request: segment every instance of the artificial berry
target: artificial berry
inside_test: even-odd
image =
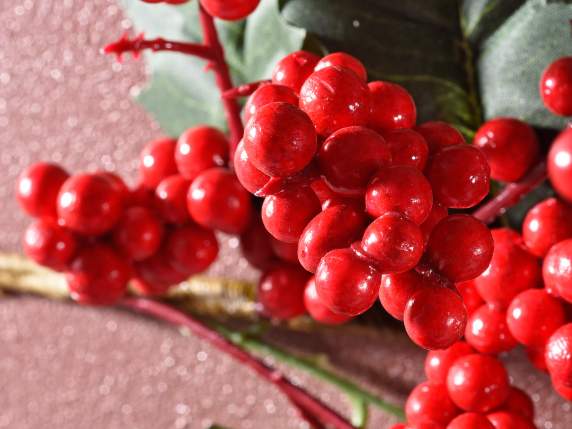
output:
[[[293,263],[298,264],[298,257],[297,255],[298,243],[286,243],[276,239],[272,235],[270,239],[271,247],[273,252],[280,260]]]
[[[508,228],[491,229],[494,245],[494,249],[491,261],[485,271],[473,280],[480,295],[486,302],[507,308],[513,298],[520,292],[537,286],[540,280],[541,272],[537,258],[527,251],[518,233]]]
[[[459,341],[445,349],[439,350],[432,350],[428,352],[424,365],[425,373],[429,381],[435,383],[446,383],[448,371],[455,361],[461,357],[475,353],[473,348],[470,345],[463,341]]]
[[[270,317],[283,320],[288,320],[305,313],[304,298],[304,291],[310,275],[302,269],[294,265],[283,264],[269,270],[264,274],[259,283],[257,297],[264,314]]]
[[[534,418],[534,405],[529,395],[521,389],[511,386],[509,392],[509,394],[505,402],[503,403],[502,408],[503,410],[508,411],[512,413],[521,415],[528,420],[532,421]]]
[[[465,144],[465,140],[462,135],[457,129],[445,122],[439,121],[430,121],[415,127],[415,131],[422,135],[428,145],[430,155],[434,154],[446,147]]]
[[[488,420],[492,423],[494,429],[536,429],[533,423],[521,416],[521,415],[504,411],[496,411],[498,412],[491,413],[487,415]]]
[[[572,202],[572,128],[567,128],[556,138],[552,144],[547,158],[548,176],[553,187],[560,196],[569,202]]]
[[[467,319],[467,314],[461,298],[456,291],[446,287],[434,286],[423,288],[412,296],[406,306],[404,313],[404,323],[406,331],[411,340],[421,347],[430,350],[447,348],[460,340],[464,332]]]
[[[243,110],[243,117],[244,123],[248,122],[252,116],[256,114],[260,108],[268,104],[276,102],[282,102],[297,106],[298,104],[298,96],[294,90],[287,86],[275,84],[265,84],[256,89],[254,93],[249,98]]]
[[[205,271],[215,260],[218,254],[219,249],[217,240],[215,235],[212,231],[193,224],[175,228],[168,234],[165,245],[165,251],[172,267],[179,272],[188,276]]]
[[[289,87],[298,93],[306,80],[313,72],[315,67],[321,58],[316,55],[306,51],[297,51],[288,55],[279,61],[272,72],[272,83],[282,85]]]
[[[275,177],[289,176],[300,171],[310,163],[317,149],[317,138],[311,119],[301,110],[292,104],[281,102],[275,102],[263,106],[255,113],[246,126],[243,140],[244,148],[248,155],[248,159],[254,166],[265,174]]]
[[[443,219],[448,216],[448,210],[437,202],[433,200],[433,204],[431,210],[425,221],[420,225],[421,230],[424,236],[425,243],[427,243],[432,232],[436,225]]]
[[[346,53],[342,52],[336,52],[323,57],[317,64],[314,70],[317,71],[329,67],[334,66],[343,67],[347,68],[351,70],[357,75],[365,82],[367,81],[367,72],[363,64],[356,58]]]
[[[384,130],[391,129],[412,128],[415,124],[417,115],[415,103],[411,95],[407,90],[398,84],[382,81],[373,81],[368,84],[371,99],[369,119],[369,125],[376,129]]]
[[[427,143],[421,134],[411,129],[404,129],[383,130],[382,135],[389,146],[391,153],[392,161],[392,165],[406,165],[415,167],[421,171],[423,171],[427,162],[429,151]]]
[[[57,216],[57,198],[61,187],[70,175],[58,165],[41,162],[32,165],[22,172],[18,179],[16,189],[16,197],[22,209],[30,216],[55,219]]]
[[[62,184],[58,198],[58,216],[61,223],[68,228],[75,232],[86,235],[100,235],[112,229],[119,219],[123,210],[122,194],[114,184],[104,176],[97,174],[78,174],[71,177]]]
[[[470,315],[476,310],[482,306],[485,302],[480,295],[474,283],[474,279],[466,281],[457,283],[456,282],[455,286],[462,298],[468,313]]]
[[[298,258],[302,266],[307,270],[311,272],[315,272],[322,257],[332,249],[348,247],[353,242],[361,236],[364,228],[364,215],[350,206],[340,205],[336,205],[328,208],[316,215],[307,225],[301,235],[298,244]]]
[[[206,125],[202,125],[187,129],[179,138],[175,150],[175,160],[178,171],[185,179],[192,181],[202,172],[213,167],[224,167],[228,162],[228,152],[229,142],[223,133],[217,129]]]
[[[527,357],[530,363],[537,369],[543,372],[548,372],[545,356],[545,349],[544,345],[543,347],[535,347],[537,348],[531,347],[527,348],[526,351]]]
[[[156,253],[160,246],[163,235],[163,226],[159,218],[150,209],[143,207],[130,207],[125,210],[114,229],[113,234],[113,238],[116,249],[124,256],[129,259],[137,261],[145,259]]]
[[[399,320],[403,320],[405,308],[408,302],[412,296],[423,288],[428,287],[424,277],[415,270],[405,271],[401,273],[383,274],[381,285],[379,292],[379,299],[382,306],[390,315]]]
[[[105,178],[111,183],[115,191],[120,194],[122,200],[124,201],[128,199],[130,194],[130,190],[129,189],[121,177],[115,173],[108,171],[98,171],[96,174]]]
[[[240,184],[232,172],[222,168],[212,168],[201,173],[192,183],[187,196],[187,207],[192,218],[200,225],[206,228],[218,230],[231,234],[240,234],[249,223],[252,211],[250,197],[248,193]]]
[[[458,282],[474,278],[484,271],[492,258],[494,243],[490,232],[484,224],[471,216],[467,215],[450,215],[441,220],[435,227],[432,232],[427,245],[427,260],[436,270],[454,282]]]
[[[488,355],[473,354],[458,358],[450,368],[447,377],[447,385],[450,397],[456,405],[464,410],[485,413],[501,405],[509,395],[509,385],[507,372],[502,363],[495,358]]]
[[[317,293],[315,282],[315,278],[311,277],[306,286],[304,293],[304,303],[307,311],[313,319],[321,323],[329,325],[338,325],[347,322],[350,318],[350,317],[332,312],[328,307],[323,304]]]
[[[251,265],[261,270],[267,270],[275,261],[275,257],[271,240],[273,237],[268,233],[263,225],[257,217],[246,229],[241,235],[240,238],[241,253]]]
[[[179,283],[187,279],[188,275],[183,272],[177,270],[173,267],[171,259],[165,250],[160,248],[159,252],[148,258],[135,264],[136,282],[137,288],[140,292],[146,295],[160,295],[166,292],[170,287]]]
[[[357,211],[364,212],[363,193],[356,194],[352,193],[350,194],[337,192],[327,183],[323,177],[312,180],[310,185],[318,198],[322,206],[322,210],[338,205],[346,205],[354,207]]]
[[[543,71],[540,82],[540,94],[544,104],[550,111],[557,115],[564,116],[572,116],[572,57],[561,57],[553,62]]]
[[[433,203],[433,196],[431,186],[425,177],[417,168],[409,166],[392,166],[379,169],[367,187],[365,198],[366,212],[375,218],[390,212],[397,212],[402,214],[408,219],[418,225],[422,224],[428,217],[431,211]]]
[[[138,185],[134,188],[130,189],[126,197],[125,203],[125,207],[132,207],[136,206],[141,207],[154,208],[155,202],[155,190],[146,187],[142,185]]]
[[[415,387],[408,397],[405,406],[405,411],[407,419],[409,423],[416,423],[425,421],[429,421],[444,425],[448,424],[459,411],[449,397],[446,385],[442,384],[428,382],[424,382]]]
[[[61,270],[65,268],[73,257],[76,250],[76,240],[72,233],[49,218],[43,218],[35,221],[25,230],[23,240],[23,249],[25,254],[32,260],[41,265],[57,270]]]
[[[571,303],[572,303],[572,239],[568,239],[558,243],[551,247],[543,262],[543,277],[545,286],[548,291],[554,291],[556,295]]]
[[[572,322],[562,326],[552,334],[546,345],[545,352],[545,357],[547,368],[553,380],[568,387],[572,387]]]
[[[240,20],[246,17],[254,11],[261,0],[200,0],[201,6],[212,16],[223,20],[232,21]]]
[[[481,414],[469,412],[470,413],[464,413],[456,417],[447,425],[446,429],[495,429],[491,422],[483,415]]]
[[[258,196],[266,196],[261,194],[261,191],[271,179],[271,177],[258,170],[250,161],[242,140],[236,148],[234,158],[234,169],[236,176],[243,187],[251,193]]]
[[[320,212],[321,208],[319,201],[310,187],[292,187],[277,194],[266,197],[262,207],[262,220],[269,233],[278,240],[288,243],[294,243],[298,241],[306,226],[311,219]]]
[[[354,73],[350,69],[333,66],[313,72],[304,83],[300,91],[300,108],[306,112],[311,119],[318,134],[326,136],[342,128],[357,125],[366,125],[368,118],[370,96],[367,85]]]
[[[428,166],[427,175],[432,186],[435,199],[443,205],[450,208],[467,208],[475,206],[487,196],[489,189],[490,168],[484,155],[479,149],[466,145],[454,145],[440,150],[433,156]]]
[[[319,297],[327,308],[337,313],[349,316],[356,316],[368,310],[374,303],[378,294],[382,275],[365,261],[359,258],[353,250],[347,248],[331,250],[321,260],[316,271],[316,289]]]
[[[179,224],[184,224],[190,220],[189,212],[187,208],[187,196],[191,182],[186,179],[181,175],[175,175],[163,179],[158,185],[155,191],[155,207],[158,213],[163,220],[168,223]]]
[[[554,380],[552,380],[552,384],[554,389],[560,396],[568,401],[572,401],[572,387],[569,387],[565,385]]]
[[[549,198],[537,204],[529,210],[523,222],[522,229],[522,234],[523,240],[527,248],[530,252],[538,257],[544,257],[550,248],[555,244],[567,238],[572,238],[572,211],[572,207],[561,201],[555,198]]]
[[[177,143],[176,139],[160,139],[148,143],[143,149],[140,156],[140,167],[139,169],[141,184],[149,188],[155,188],[161,180],[178,173],[177,166],[175,160],[175,151]]]
[[[405,427],[405,429],[444,429],[444,426],[441,425],[437,423],[429,421],[419,421],[421,422],[413,423],[408,423]]]
[[[391,152],[383,137],[374,131],[360,126],[351,126],[337,130],[327,138],[319,150],[317,158],[321,173],[332,187],[341,191],[363,191],[372,176],[379,168],[389,165],[391,161]]]
[[[481,149],[485,155],[491,170],[491,179],[507,182],[514,182],[521,179],[538,158],[540,149],[538,140],[534,131],[528,124],[517,119],[501,117],[487,121],[481,126],[474,137],[473,144]]]
[[[516,346],[517,342],[508,329],[506,318],[506,312],[494,306],[485,304],[473,312],[468,321],[465,332],[465,338],[468,343],[480,353],[496,354],[510,350]]]

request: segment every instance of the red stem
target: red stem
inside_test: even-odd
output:
[[[120,304],[121,306],[172,324],[185,327],[192,331],[195,335],[209,343],[223,352],[233,357],[250,368],[259,375],[274,385],[287,396],[290,400],[301,412],[304,417],[310,416],[312,420],[316,420],[329,427],[340,429],[355,429],[348,421],[326,405],[300,387],[294,385],[278,371],[268,366],[264,363],[230,342],[220,334],[188,315],[160,302],[140,297],[129,297],[123,299]]]
[[[538,164],[519,182],[509,184],[496,196],[474,212],[473,216],[478,219],[487,224],[492,223],[496,218],[504,213],[508,209],[516,204],[528,193],[546,179],[546,163],[543,161]]]
[[[260,80],[262,81],[257,81],[241,85],[237,87],[232,88],[228,90],[223,93],[223,98],[233,98],[244,97],[249,96],[257,90],[260,86],[271,83],[271,80]]]

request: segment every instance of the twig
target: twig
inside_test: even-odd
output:
[[[232,88],[229,90],[225,91],[222,95],[223,98],[237,98],[242,97],[249,96],[257,90],[261,86],[272,82],[269,80],[260,80],[262,81],[257,81],[245,84]]]

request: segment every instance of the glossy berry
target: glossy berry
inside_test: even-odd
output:
[[[350,248],[331,250],[321,260],[316,271],[315,281],[318,295],[326,307],[337,313],[349,316],[356,316],[368,310],[374,303],[378,295],[381,279],[381,275],[365,261],[361,259]]]
[[[234,175],[228,170],[221,168],[212,168],[202,173],[194,180],[189,190],[187,198],[187,207],[192,218],[200,225],[206,228],[218,230],[231,234],[240,234],[247,226],[251,216],[252,208],[249,194],[240,184]]]
[[[433,204],[430,211],[428,216],[424,222],[420,226],[422,232],[424,236],[425,243],[427,243],[432,232],[436,225],[443,219],[448,216],[448,210],[437,202],[433,201]]]
[[[565,323],[565,315],[563,306],[559,300],[549,295],[545,290],[539,289],[531,289],[523,292],[516,296],[512,301],[507,311],[507,322],[509,330],[518,342],[530,347],[542,347],[548,339],[559,327]]]
[[[321,323],[329,325],[338,325],[347,322],[350,318],[350,317],[338,314],[333,312],[323,304],[317,293],[314,276],[307,283],[304,293],[304,303],[307,311],[313,319]]]
[[[541,273],[539,263],[536,257],[527,251],[518,233],[508,228],[499,228],[491,231],[494,242],[494,249],[492,258],[486,270],[474,280],[475,285],[481,296],[486,302],[507,308],[513,298],[520,292],[537,286],[540,280]]]
[[[405,429],[441,429],[445,428],[441,425],[437,423],[429,421],[419,421],[421,422],[414,423],[410,423],[405,426]]]
[[[151,189],[139,184],[134,189],[129,189],[125,201],[125,207],[134,207],[134,206],[150,208],[154,208],[155,202],[155,196],[154,189]]]
[[[556,392],[563,398],[568,401],[572,401],[572,387],[568,387],[554,380],[552,380],[553,387]]]
[[[472,354],[474,353],[474,349],[464,341],[459,341],[445,349],[439,350],[432,350],[428,352],[425,362],[425,373],[429,381],[435,383],[446,383],[448,371],[455,361],[461,357]]]
[[[504,411],[498,411],[487,415],[488,420],[492,423],[494,429],[535,429],[534,424],[525,418],[518,414],[508,412]]]
[[[550,291],[554,291],[556,295],[567,301],[572,303],[572,239],[567,239],[552,246],[545,258],[543,264],[543,278],[546,289]]]
[[[492,258],[494,243],[490,232],[484,224],[471,216],[467,215],[450,215],[439,222],[433,230],[428,243],[426,256],[428,261],[434,268],[453,282],[458,282],[472,279],[484,271]]]
[[[522,229],[522,234],[523,240],[527,248],[530,252],[538,257],[544,257],[550,248],[555,244],[568,238],[572,238],[572,222],[568,221],[572,218],[572,207],[565,203],[555,198],[549,198],[537,204],[529,210],[523,222]]]
[[[378,217],[390,212],[397,212],[402,214],[411,221],[419,225],[423,223],[429,216],[433,203],[433,196],[431,186],[425,177],[417,168],[409,166],[393,166],[379,169],[367,187],[365,198],[366,209],[367,213],[374,217]]]
[[[298,93],[306,79],[313,73],[315,67],[321,58],[307,51],[297,51],[288,55],[279,61],[272,72],[272,83],[282,85],[289,87]]]
[[[429,421],[444,425],[448,424],[459,411],[449,397],[446,385],[442,384],[428,382],[424,382],[415,387],[410,394],[405,405],[405,411],[408,423],[416,423],[425,421]]]
[[[23,249],[26,256],[39,264],[56,270],[60,270],[64,269],[73,257],[76,250],[76,241],[72,233],[60,226],[54,221],[47,218],[36,220],[25,230],[23,240]]]
[[[468,313],[470,315],[484,304],[485,302],[480,295],[476,287],[473,279],[467,281],[456,283],[455,286],[462,298]]]
[[[567,128],[553,142],[549,152],[547,160],[548,176],[553,187],[560,196],[569,202],[572,202],[572,128]]]
[[[239,181],[243,187],[251,193],[260,196],[266,196],[261,191],[268,182],[270,181],[271,177],[258,170],[250,161],[242,140],[236,148],[234,158],[234,171]]]
[[[411,129],[405,129],[383,130],[382,135],[390,148],[392,159],[392,165],[405,165],[415,167],[421,171],[424,170],[428,157],[429,151],[427,143],[421,134]]]
[[[131,270],[127,263],[111,248],[102,244],[92,244],[81,249],[71,263],[69,268],[66,272],[66,278],[71,296],[74,300],[83,304],[98,305],[110,305],[118,301],[125,294]]]
[[[257,219],[252,221],[240,237],[240,243],[241,253],[252,266],[261,270],[268,270],[276,260],[271,242],[272,237],[267,231],[259,219]]]
[[[158,251],[163,237],[163,226],[159,218],[150,209],[142,207],[129,207],[122,215],[114,229],[113,234],[113,239],[115,247],[122,255],[131,260],[142,260],[148,258]]]
[[[343,67],[347,68],[351,70],[365,82],[367,81],[367,72],[363,64],[356,58],[346,53],[342,52],[336,52],[331,54],[324,56],[318,63],[315,68],[315,72],[316,71],[329,67],[334,66]]]
[[[298,258],[301,264],[307,271],[315,272],[322,257],[331,250],[338,248],[342,248],[347,247],[356,240],[360,238],[364,228],[365,220],[363,214],[350,206],[341,205],[337,205],[328,208],[316,215],[307,225],[301,235],[298,244]]]
[[[125,201],[129,199],[130,193],[129,189],[121,177],[115,173],[108,171],[97,171],[96,174],[105,178],[111,183],[115,191],[120,194],[120,195],[126,207]]]
[[[475,206],[487,196],[489,189],[490,169],[484,155],[479,149],[466,145],[456,145],[442,149],[434,155],[427,169],[427,176],[433,188],[434,198],[446,207],[455,208],[467,208]]]
[[[164,293],[171,287],[187,279],[188,275],[183,272],[177,270],[173,267],[171,257],[161,248],[160,251],[148,258],[135,264],[136,282],[137,289],[142,293],[146,295],[160,295]]]
[[[187,207],[187,196],[191,182],[186,179],[181,175],[175,175],[163,179],[158,185],[155,191],[155,207],[158,213],[163,220],[168,223],[179,224],[184,224],[190,220],[190,216]]]
[[[178,173],[177,166],[175,160],[175,152],[177,141],[173,139],[166,138],[153,141],[147,144],[143,149],[140,156],[140,164],[139,171],[141,183],[148,188],[155,188],[161,180]]]
[[[371,99],[369,121],[369,125],[378,130],[389,129],[411,128],[415,125],[417,113],[415,103],[412,97],[407,90],[401,86],[393,83],[381,81],[373,81],[368,84]]]
[[[300,268],[294,265],[284,264],[271,269],[263,275],[259,283],[257,297],[264,314],[270,317],[283,320],[287,320],[301,315],[305,313],[304,298],[304,291],[310,275]]]
[[[446,429],[495,429],[493,425],[484,415],[476,413],[468,412],[470,413],[464,413],[456,417],[447,425]]]
[[[568,387],[572,387],[572,322],[560,327],[549,339],[546,345],[545,354],[546,365],[551,376],[555,381]]]
[[[186,130],[179,138],[175,150],[175,160],[178,171],[186,180],[194,180],[199,174],[208,169],[214,167],[224,167],[228,162],[228,151],[229,143],[225,135],[217,129],[206,125],[201,125]]]
[[[445,122],[439,121],[431,121],[418,125],[420,126],[415,127],[415,131],[422,135],[428,145],[430,155],[434,154],[445,147],[465,144],[465,140],[462,134],[457,129]]]
[[[540,81],[540,94],[544,104],[552,113],[562,116],[572,116],[572,57],[562,57],[551,63],[543,72]]]
[[[286,243],[276,239],[271,236],[270,241],[272,250],[275,256],[282,261],[289,262],[294,264],[298,264],[298,260],[297,253],[298,243]]]
[[[369,92],[365,83],[354,73],[346,68],[331,66],[312,73],[304,83],[300,91],[300,108],[306,112],[313,122],[318,134],[326,136],[342,128],[358,125],[367,125],[369,109]]]
[[[408,302],[413,295],[422,289],[430,286],[422,275],[414,270],[410,270],[402,273],[384,274],[382,278],[381,286],[379,292],[379,296],[380,302],[385,310],[396,319],[403,320],[405,308]]]
[[[534,417],[534,405],[529,395],[524,391],[513,386],[509,389],[509,394],[506,400],[502,405],[502,409],[515,414],[519,414],[528,420],[533,421]]]
[[[179,272],[183,273],[188,276],[205,271],[216,259],[219,250],[217,239],[212,231],[193,224],[175,228],[168,234],[165,245],[165,251],[172,267]]]
[[[317,149],[317,139],[313,124],[309,117],[299,108],[288,103],[276,102],[261,107],[249,121],[245,129],[243,143],[249,160],[257,169],[270,176],[289,176],[302,170],[312,159]]]
[[[118,222],[123,210],[122,193],[106,178],[97,174],[79,174],[71,177],[62,185],[58,198],[58,214],[60,222],[65,226],[75,232],[86,235],[100,235],[110,230]]]
[[[465,338],[468,343],[480,353],[496,354],[510,350],[517,345],[517,341],[512,335],[508,328],[506,320],[506,311],[493,306],[485,304],[471,314],[467,323],[465,334]]]
[[[245,125],[257,112],[260,108],[268,104],[276,102],[282,102],[291,104],[297,107],[298,103],[298,96],[294,90],[287,86],[275,84],[265,84],[256,89],[254,93],[249,97],[243,111],[243,117]]]
[[[267,230],[272,236],[281,241],[288,243],[293,243],[297,242],[306,226],[314,216],[318,214],[321,209],[319,201],[310,187],[293,187],[277,194],[266,197],[262,207],[262,220]]]
[[[255,10],[258,5],[260,0],[200,0],[202,7],[212,16],[223,20],[232,21],[240,20],[245,18]]]
[[[500,117],[487,121],[481,126],[474,137],[473,144],[481,149],[485,155],[491,170],[491,179],[507,182],[513,182],[521,179],[538,158],[540,149],[538,140],[534,131],[528,124],[517,119]]]
[[[360,251],[375,261],[376,266],[382,273],[403,272],[414,268],[418,263],[423,253],[423,237],[420,228],[400,214],[395,212],[388,212],[371,223],[365,231],[361,241]]]
[[[461,298],[457,292],[442,286],[432,286],[420,290],[411,297],[406,306],[404,314],[404,323],[406,331],[411,340],[421,347],[429,350],[442,349],[449,347],[462,338],[468,317]]]
[[[55,219],[57,216],[57,197],[61,187],[69,176],[67,172],[57,165],[49,163],[40,162],[32,165],[22,172],[18,179],[16,187],[16,196],[21,208],[29,215],[34,217],[49,218]]]
[[[342,191],[363,191],[371,178],[378,169],[391,163],[391,152],[383,137],[374,131],[360,126],[351,126],[339,130],[329,136],[322,145],[318,153],[318,162],[322,175],[333,188]]]
[[[526,349],[527,358],[532,365],[537,369],[544,372],[548,372],[545,356],[545,347],[532,348],[532,347]]]
[[[346,205],[354,207],[357,210],[363,213],[364,211],[363,193],[350,193],[352,194],[336,192],[322,177],[312,180],[310,186],[320,201],[323,210],[338,205]]]
[[[456,405],[464,410],[485,413],[501,405],[509,395],[509,385],[507,372],[502,363],[493,357],[481,354],[473,354],[461,357],[453,364],[449,370],[447,378],[447,387],[451,398]]]

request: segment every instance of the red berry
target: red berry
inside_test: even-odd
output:
[[[487,196],[489,188],[490,169],[483,153],[477,148],[466,145],[456,145],[442,149],[434,155],[428,167],[427,176],[432,186],[435,199],[443,205],[452,208],[467,208],[475,206]]]
[[[319,61],[314,70],[317,71],[329,67],[334,66],[343,67],[347,68],[351,70],[357,75],[365,82],[367,81],[367,72],[363,64],[356,58],[346,53],[342,52],[335,52],[324,57]]]
[[[175,161],[179,172],[185,179],[193,181],[203,171],[213,167],[224,167],[228,162],[228,153],[229,143],[224,134],[217,129],[209,126],[201,125],[186,130],[179,138],[175,150]]]
[[[201,227],[196,225],[185,225],[187,226],[178,227],[171,231],[167,237],[165,247],[165,251],[171,265],[175,270],[188,276],[203,272],[215,261],[218,254],[218,243],[214,233],[210,230]]]
[[[313,72],[315,67],[321,58],[307,51],[297,51],[288,55],[278,62],[272,73],[272,83],[282,85],[289,87],[298,93],[304,82]]]
[[[529,210],[524,220],[522,227],[522,234],[525,245],[531,253],[539,257],[544,257],[550,248],[555,244],[567,238],[572,238],[572,221],[572,207],[555,198],[549,198],[539,203]]]
[[[460,340],[464,332],[467,319],[467,314],[461,298],[457,292],[442,286],[431,286],[420,290],[411,297],[406,306],[404,314],[404,322],[406,331],[411,340],[421,347],[430,350],[447,348]]]
[[[58,198],[58,216],[63,225],[75,232],[86,235],[100,235],[112,229],[119,219],[123,210],[122,194],[114,184],[102,175],[96,174],[79,174],[71,177],[62,185]]]
[[[289,176],[300,171],[310,163],[317,149],[317,139],[313,124],[308,116],[299,108],[288,103],[276,102],[261,107],[250,120],[246,126],[243,140],[244,148],[248,155],[248,159],[257,169],[270,176],[277,177]]]
[[[509,394],[506,400],[502,406],[502,410],[508,411],[515,414],[519,414],[528,420],[533,421],[534,419],[534,405],[529,395],[524,391],[518,388],[514,387],[510,387]]]
[[[113,234],[114,243],[116,248],[122,255],[131,260],[142,260],[151,256],[157,252],[160,246],[163,235],[163,227],[158,217],[150,209],[142,207],[132,207],[125,210],[114,229]]]
[[[241,186],[236,177],[228,170],[221,168],[212,168],[200,174],[192,183],[187,196],[187,207],[192,218],[200,225],[206,228],[218,230],[231,234],[240,234],[247,227],[252,211],[250,197],[246,190]]]
[[[364,228],[364,216],[353,208],[349,206],[341,205],[336,205],[328,208],[315,216],[306,226],[298,242],[298,258],[302,266],[307,270],[311,272],[315,272],[322,257],[332,249],[348,247],[353,242],[361,236]]]
[[[245,18],[255,10],[258,5],[260,0],[200,0],[201,6],[212,16],[223,20],[232,21],[240,20]]]
[[[263,225],[257,217],[240,236],[240,243],[242,254],[251,265],[261,270],[268,270],[275,261],[275,256],[271,241],[273,237],[268,233]]]
[[[288,86],[273,84],[265,84],[256,89],[256,90],[249,98],[244,108],[243,115],[244,123],[248,122],[250,118],[258,112],[260,108],[268,104],[276,102],[282,102],[297,106],[298,104],[298,96],[294,90]]]
[[[71,296],[75,300],[83,304],[98,305],[107,305],[114,304],[124,295],[131,272],[129,265],[111,248],[102,244],[93,244],[80,250],[72,262],[66,274],[66,278]]]
[[[530,363],[537,369],[544,372],[548,372],[545,357],[545,347],[531,348],[526,348],[527,357]]]
[[[21,208],[30,216],[55,219],[57,216],[57,197],[61,187],[68,178],[69,174],[59,166],[54,164],[41,162],[32,165],[22,172],[18,179],[16,189],[16,195]]]
[[[417,168],[409,166],[393,166],[379,169],[367,187],[365,198],[366,209],[367,213],[374,217],[378,217],[390,212],[396,212],[400,213],[413,222],[419,225],[423,223],[430,214],[433,203],[433,196],[431,186],[425,177]]]
[[[432,155],[444,148],[450,146],[465,144],[465,140],[462,134],[454,127],[444,122],[438,121],[432,121],[430,122],[426,122],[416,127],[415,130],[416,131],[423,136],[429,148],[429,154]]]
[[[548,291],[555,291],[557,295],[567,301],[572,303],[572,239],[567,239],[552,246],[545,258],[543,264],[543,277],[545,286]]]
[[[425,362],[425,373],[429,381],[435,383],[446,383],[448,371],[455,361],[461,357],[475,353],[472,347],[465,342],[459,341],[443,350],[432,350],[428,352]]]
[[[136,288],[142,293],[146,295],[160,295],[166,292],[170,287],[188,279],[188,275],[175,269],[171,263],[170,256],[162,249],[149,258],[135,264],[136,278]]]
[[[272,236],[281,241],[288,243],[293,243],[297,242],[306,226],[315,215],[319,213],[321,209],[319,201],[310,187],[293,187],[277,194],[266,197],[262,207],[262,220],[267,230]]]
[[[381,273],[404,272],[414,268],[418,263],[423,253],[423,237],[420,228],[400,214],[395,212],[388,212],[371,223],[365,231],[361,241],[360,250],[366,255],[374,260]]]
[[[446,385],[428,382],[424,382],[415,387],[408,397],[405,406],[405,412],[409,423],[416,423],[428,421],[444,425],[447,425],[458,413],[458,409],[449,397]]]
[[[485,155],[491,170],[491,178],[502,181],[509,182],[519,181],[535,162],[539,155],[539,142],[533,129],[527,124],[517,119],[509,118],[495,118],[484,123],[479,129],[474,137],[473,144],[481,149]]]
[[[349,316],[356,316],[368,310],[374,303],[378,294],[381,280],[381,275],[365,261],[361,259],[349,248],[336,249],[329,252],[322,258],[316,272],[315,278],[318,295],[326,307],[337,313]]]
[[[424,222],[420,226],[422,232],[424,236],[425,243],[427,243],[432,232],[436,225],[443,219],[448,216],[448,210],[437,202],[434,201],[430,212],[428,216]]]
[[[407,426],[405,426],[405,429],[444,429],[444,426],[434,422],[424,421],[420,422],[407,424]]]
[[[455,287],[460,294],[462,298],[468,313],[470,315],[485,303],[477,290],[473,280],[456,283]]]
[[[498,411],[487,415],[487,417],[492,424],[495,429],[536,429],[533,423],[529,421],[525,418],[517,414],[507,412],[503,411]]]
[[[562,326],[552,334],[546,345],[545,354],[546,365],[551,376],[555,381],[568,387],[572,387],[572,322]]]
[[[354,73],[346,68],[332,66],[317,71],[310,75],[303,85],[300,91],[300,108],[306,112],[313,122],[318,134],[326,136],[342,128],[357,125],[366,125],[369,111],[369,92],[365,83]]]
[[[382,305],[386,311],[396,319],[403,320],[405,308],[408,302],[413,295],[422,289],[428,287],[428,285],[424,277],[415,270],[412,270],[401,273],[385,274],[382,277],[381,287],[379,291],[379,298]]]
[[[65,268],[73,257],[76,250],[76,241],[74,236],[66,229],[60,226],[55,221],[46,218],[39,219],[29,225],[24,234],[23,241],[23,249],[25,254],[31,259],[41,265],[57,270],[61,270]]]
[[[297,255],[298,243],[286,243],[276,239],[271,236],[270,241],[273,253],[281,260],[287,262],[298,264],[298,257]]]
[[[140,173],[141,183],[148,188],[155,188],[161,180],[178,173],[177,166],[175,160],[175,152],[177,141],[173,139],[160,139],[148,143],[142,150],[140,158]]]
[[[572,57],[562,57],[551,63],[543,72],[540,82],[540,94],[546,108],[557,115],[564,116],[572,116]]]
[[[542,347],[555,330],[565,323],[565,315],[563,306],[559,300],[549,295],[545,290],[539,289],[530,289],[521,293],[514,298],[509,307],[507,313],[507,323],[510,331],[515,338],[521,343],[530,347]]]
[[[393,130],[385,130],[381,133],[390,148],[392,159],[392,165],[406,165],[415,167],[421,171],[423,171],[427,162],[429,149],[425,140],[421,134],[411,129],[395,129]]]
[[[380,168],[391,163],[391,154],[388,146],[380,135],[374,131],[364,127],[356,126],[351,126],[339,130],[329,136],[322,145],[318,153],[318,162],[321,172],[327,181],[333,188],[342,191],[363,191],[374,173]]]
[[[559,381],[552,380],[553,387],[554,389],[560,396],[568,401],[572,401],[572,387],[568,387],[558,382]]]
[[[331,187],[322,176],[312,181],[310,185],[322,205],[322,210],[338,205],[346,205],[354,207],[357,211],[364,212],[363,193],[355,194],[350,194],[337,192],[331,188]]]
[[[368,84],[369,91],[371,96],[371,106],[369,118],[369,125],[376,129],[390,129],[411,128],[415,125],[417,113],[415,103],[411,95],[406,89],[399,85],[392,83],[381,81],[373,81]]]
[[[242,186],[251,193],[260,196],[264,196],[260,192],[269,181],[271,177],[263,173],[254,166],[250,161],[242,141],[241,141],[236,148],[234,158],[234,170],[237,177]]]
[[[440,221],[432,231],[427,247],[427,260],[434,268],[453,282],[458,282],[472,279],[484,271],[492,258],[494,243],[490,232],[484,224],[471,216],[467,215],[450,215]]]
[[[486,270],[474,280],[475,285],[481,296],[486,302],[498,305],[503,308],[507,308],[513,298],[520,292],[537,286],[540,280],[541,274],[540,268],[537,258],[526,250],[518,233],[508,228],[499,228],[491,231],[494,242],[494,249],[492,258]]]
[[[447,429],[495,429],[493,425],[490,422],[484,415],[476,413],[465,413],[456,417],[448,424]]]
[[[510,350],[516,346],[517,342],[510,332],[507,325],[506,318],[506,312],[491,305],[485,304],[473,312],[469,318],[465,332],[465,340],[480,353],[496,354]]]
[[[127,186],[120,176],[112,172],[106,171],[100,171],[95,174],[102,176],[107,179],[113,186],[116,191],[120,194],[122,199],[125,202],[129,198],[130,194],[129,188]]]
[[[350,319],[350,317],[338,314],[333,312],[323,304],[317,293],[314,276],[307,283],[304,293],[304,303],[307,311],[313,319],[321,323],[331,325],[338,325],[344,323]]]
[[[283,264],[272,269],[265,273],[261,279],[258,286],[258,301],[262,307],[262,312],[266,315],[273,318],[284,320],[292,319],[305,313],[304,298],[304,291],[310,275],[300,268],[294,265]]]
[[[135,188],[130,190],[126,196],[125,207],[134,207],[134,206],[150,208],[154,208],[155,202],[155,195],[154,190],[146,187],[142,185],[139,185]]]
[[[158,213],[165,222],[176,224],[184,224],[190,220],[189,213],[187,207],[187,196],[190,186],[190,182],[181,175],[175,175],[164,179],[159,183],[155,191],[155,207]]]
[[[547,158],[548,176],[553,187],[560,196],[569,202],[572,202],[572,129],[567,127],[554,141],[551,147]]]

